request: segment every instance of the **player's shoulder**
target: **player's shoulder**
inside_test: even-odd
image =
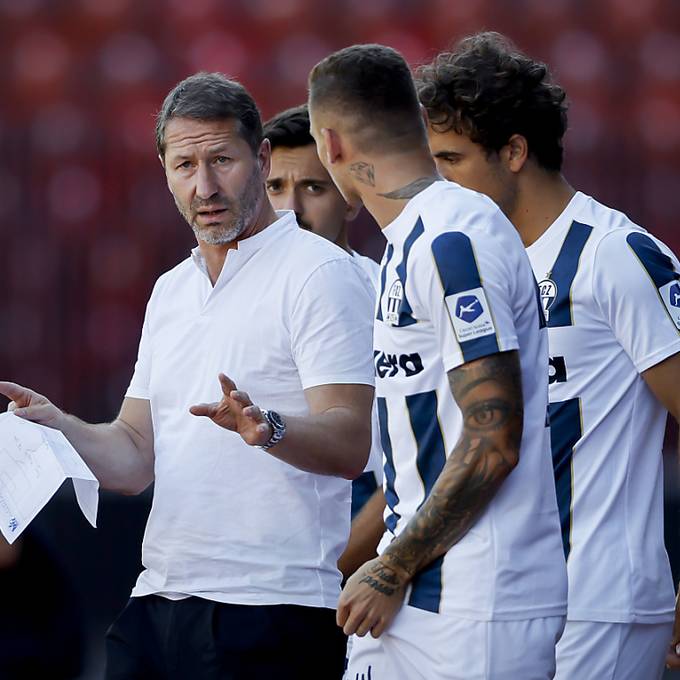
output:
[[[639,259],[647,259],[651,253],[661,253],[666,256],[672,256],[672,252],[663,242],[636,223],[624,212],[608,206],[588,195],[581,194],[577,209],[571,215],[573,222],[579,222],[592,230],[593,248],[591,249],[594,266],[598,268],[616,268],[621,266],[623,258],[633,253]]]
[[[374,286],[377,286],[380,270],[380,265],[374,260],[353,250],[352,252],[352,257],[355,262],[367,276]]]
[[[416,256],[431,263],[433,252],[447,258],[455,258],[469,251],[478,259],[492,259],[509,263],[522,264],[526,258],[523,245],[516,230],[496,204],[487,196],[465,188],[453,182],[437,182],[436,191],[420,204],[418,216],[421,221],[424,237],[416,247]]]

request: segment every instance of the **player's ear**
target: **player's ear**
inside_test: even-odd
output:
[[[513,134],[501,151],[501,157],[511,172],[516,173],[521,171],[528,158],[528,144],[525,137],[518,134]]]
[[[348,222],[353,221],[358,215],[362,206],[360,202],[359,204],[353,205],[347,204],[346,206],[345,221]]]
[[[340,138],[336,130],[329,128],[322,128],[320,132],[322,136],[324,144],[324,148],[326,156],[326,160],[329,165],[337,163],[338,161],[342,159],[342,146]]]
[[[257,160],[263,179],[266,180],[269,175],[271,167],[271,145],[269,140],[266,137],[261,143],[257,155]]]
[[[426,132],[429,128],[429,116],[427,112],[427,110],[423,105],[421,102],[420,107],[420,112],[425,126]]]

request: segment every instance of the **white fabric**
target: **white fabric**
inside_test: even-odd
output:
[[[378,424],[376,407],[374,402],[372,418],[372,444],[368,462],[365,471],[373,473],[377,487],[382,486],[383,474],[383,470],[382,449],[380,441],[380,434]],[[350,253],[355,262],[360,266],[362,270],[370,281],[373,293],[374,302],[379,288],[379,280],[380,268],[379,264],[370,258],[351,250]]]
[[[619,212],[606,207],[584,194],[577,192],[563,213],[528,251],[538,281],[551,281],[560,265],[555,262],[573,223],[592,229],[583,247],[571,288],[570,305],[573,323],[548,328],[552,369],[549,401],[555,404],[577,399],[580,413],[572,427],[583,434],[573,448],[572,462],[564,467],[564,487],[571,490],[563,502],[563,529],[568,536],[569,620],[624,622],[656,622],[672,620],[674,608],[674,589],[664,543],[662,445],[666,413],[639,373],[680,350],[680,333],[671,312],[670,293],[668,283],[657,287],[651,277],[671,278],[680,271],[677,260],[670,250]],[[557,300],[569,293],[560,282],[555,290],[543,284],[544,304],[548,309],[548,318],[555,322]],[[569,435],[567,426],[553,419],[553,448]],[[635,253],[642,242],[652,255],[658,250],[655,261]]]
[[[294,604],[335,607],[341,579],[336,564],[348,536],[350,485],[347,480],[303,472],[242,441],[240,437],[188,412],[190,404],[220,399],[219,372],[224,372],[259,405],[293,417],[309,413],[303,389],[326,384],[372,384],[370,310],[373,306],[360,270],[349,256],[335,245],[297,228],[294,212],[286,212],[274,223],[229,252],[222,271],[213,289],[199,252],[159,278],[148,305],[136,369],[126,396],[150,400],[154,429],[155,463],[155,493],[143,545],[143,570],[132,595],[159,593],[189,594],[223,602],[247,604]]]
[[[556,680],[660,680],[664,672],[665,659],[672,633],[672,623],[640,624],[575,621],[568,621],[556,649],[557,665]]]
[[[377,640],[369,636],[351,638],[351,653],[345,680],[552,680],[555,670],[555,644],[564,626],[564,617],[555,617],[510,621],[477,621],[436,614],[406,606],[398,614],[390,628]],[[574,675],[569,680],[582,680],[582,676]]]
[[[486,509],[466,535],[444,556],[443,565],[433,564],[417,576],[407,600],[415,606],[478,620],[493,620],[562,616],[566,610],[566,571],[562,551],[546,420],[547,398],[547,333],[541,327],[541,312],[532,270],[516,231],[489,199],[448,182],[436,182],[411,200],[393,223],[382,230],[388,241],[381,273],[381,294],[374,334],[377,395],[385,456],[386,532],[380,546],[380,552],[403,530],[425,498],[462,432],[462,415],[451,394],[447,372],[467,361],[519,347],[523,386],[525,421],[519,463]]]

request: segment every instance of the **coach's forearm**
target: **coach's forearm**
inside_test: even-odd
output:
[[[61,430],[97,478],[102,488],[126,494],[137,494],[144,490],[153,480],[153,454],[130,425],[119,419],[107,424],[88,424],[69,414],[63,414],[58,423],[57,429]]]
[[[348,407],[333,407],[319,414],[297,417],[284,416],[286,427],[286,434],[282,441],[268,450],[270,454],[296,467],[309,472],[354,479],[359,476],[364,469],[368,460],[371,440],[370,418]]]

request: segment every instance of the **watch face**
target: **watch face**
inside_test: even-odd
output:
[[[269,417],[273,425],[277,429],[283,429],[285,426],[284,421],[278,413],[274,411],[269,411]]]

